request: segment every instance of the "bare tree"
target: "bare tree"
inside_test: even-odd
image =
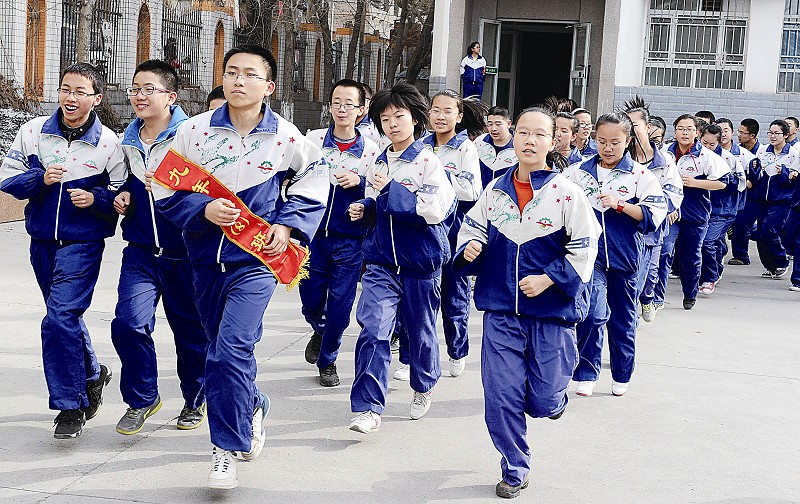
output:
[[[78,62],[89,62],[89,48],[92,20],[92,16],[94,8],[95,0],[81,0],[78,19],[76,56]]]
[[[366,17],[367,5],[367,0],[356,0],[356,9],[348,52],[346,67],[346,78],[353,79],[356,67],[355,60],[356,54],[356,50],[361,54],[361,48]]]
[[[387,67],[387,85],[393,86],[398,67],[401,62],[404,45],[409,29],[409,10],[410,0],[401,0],[401,11],[399,21],[395,25],[395,30],[399,29],[400,33],[394,33],[391,39],[391,52]]]
[[[406,80],[410,83],[415,83],[421,70],[430,63],[432,52],[432,34],[434,18],[435,0],[430,0],[427,10],[425,20],[422,26],[418,43],[413,53],[409,59],[409,63],[406,75]]]

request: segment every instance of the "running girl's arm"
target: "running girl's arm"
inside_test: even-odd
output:
[[[482,190],[482,184],[480,162],[477,149],[474,143],[466,139],[459,148],[461,156],[460,170],[453,173],[452,181],[456,196],[459,201],[476,201],[480,195]]]
[[[481,195],[475,204],[466,214],[458,234],[456,249],[453,260],[453,268],[455,273],[461,275],[475,275],[479,269],[482,257],[482,253],[471,261],[465,259],[464,254],[465,250],[470,242],[478,242],[485,249],[488,243],[488,201],[491,194],[491,187],[495,184],[490,184],[489,188]]]
[[[23,131],[29,131],[24,126],[18,132],[0,167],[0,189],[17,199],[35,199],[41,195],[46,187],[44,180],[45,170],[37,154],[28,154],[24,147],[30,143],[33,144],[32,139],[23,142]]]

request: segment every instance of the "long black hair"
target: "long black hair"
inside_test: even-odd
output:
[[[381,122],[381,114],[392,105],[396,108],[408,110],[416,123],[414,127],[414,138],[418,140],[425,130],[427,122],[429,108],[427,98],[420,93],[416,87],[402,80],[390,88],[383,88],[374,95],[371,102],[368,114],[379,134],[385,135]]]
[[[468,47],[466,56],[471,56],[473,48],[477,45],[480,45],[480,42],[476,41],[473,41]]]
[[[488,108],[482,101],[472,98],[463,98],[455,91],[450,89],[446,89],[435,94],[431,100],[431,106],[435,97],[444,96],[452,99],[457,102],[458,112],[462,114],[462,119],[457,123],[455,128],[456,132],[467,131],[468,135],[472,138],[486,132],[486,117],[488,112]]]

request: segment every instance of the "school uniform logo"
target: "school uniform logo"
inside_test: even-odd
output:
[[[617,188],[617,192],[621,195],[623,196],[627,196],[629,193],[629,189],[624,185],[622,185]]]
[[[552,220],[546,217],[543,217],[536,221],[536,222],[541,228],[541,229],[545,230],[553,227],[553,223]]]
[[[264,174],[268,174],[274,170],[273,164],[269,161],[265,159],[258,167],[259,170]]]

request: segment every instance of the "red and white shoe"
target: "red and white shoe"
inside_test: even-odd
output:
[[[715,290],[715,282],[706,282],[700,285],[699,292],[702,294],[707,295],[711,295]]]

